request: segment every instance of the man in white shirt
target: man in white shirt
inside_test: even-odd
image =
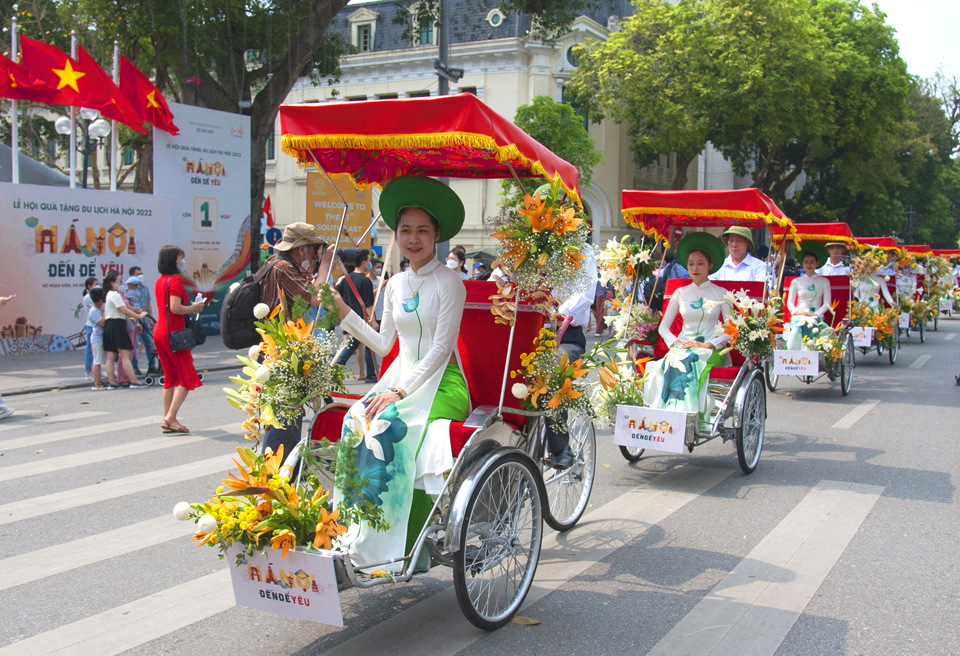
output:
[[[754,281],[763,282],[768,280],[768,267],[766,263],[751,255],[748,251],[755,248],[751,230],[741,226],[734,226],[726,230],[721,237],[726,246],[729,254],[720,268],[716,273],[709,276],[710,280],[731,281]]]
[[[816,270],[816,273],[822,276],[838,276],[849,275],[850,267],[843,263],[842,258],[845,248],[844,244],[836,242],[831,242],[826,244],[826,248],[829,254],[829,259],[823,266]]]
[[[877,272],[881,275],[898,275],[897,258],[897,254],[893,251],[887,251],[886,253],[887,261],[884,267],[880,268]]]
[[[560,339],[559,348],[568,354],[570,362],[574,362],[582,357],[586,349],[585,330],[589,322],[591,311],[591,306],[594,301],[594,282],[598,277],[593,248],[589,247],[583,252],[586,257],[582,265],[587,283],[583,290],[558,290],[557,296],[562,302],[558,310],[558,314],[571,317],[570,323]],[[547,421],[547,437],[552,467],[556,469],[566,469],[574,463],[574,456],[569,447],[569,435],[552,429]]]

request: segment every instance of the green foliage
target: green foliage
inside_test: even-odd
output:
[[[536,96],[531,104],[518,106],[514,119],[515,124],[554,153],[579,169],[581,187],[588,186],[592,177],[592,168],[603,161],[603,154],[595,148],[594,141],[589,137],[583,121],[569,103],[559,103],[547,96]],[[501,196],[507,206],[522,205],[523,196],[515,180],[509,179],[501,182]],[[532,194],[540,185],[550,182],[545,179],[539,181],[523,181],[526,192]]]
[[[709,141],[731,161],[736,172],[752,176],[753,184],[781,203],[790,185],[804,172],[838,160],[844,164],[843,175],[855,167],[876,173],[886,140],[905,116],[909,81],[892,29],[883,22],[883,15],[860,5],[859,0],[677,0],[650,0],[636,6],[637,10],[607,42],[587,46],[569,89],[592,116],[608,116],[627,125],[636,162],[643,167],[662,153],[677,152],[678,166],[673,188],[684,187],[687,166]]]

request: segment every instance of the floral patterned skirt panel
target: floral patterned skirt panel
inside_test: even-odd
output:
[[[707,383],[710,369],[722,363],[722,358],[717,350],[709,349],[697,349],[671,348],[665,357],[659,361],[648,364],[644,387],[644,402],[648,407],[687,412],[699,412],[701,419],[708,419],[711,397]]]

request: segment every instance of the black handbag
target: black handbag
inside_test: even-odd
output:
[[[169,333],[170,348],[172,352],[177,352],[192,349],[197,346],[204,343],[206,339],[206,335],[198,315],[185,315],[185,328],[180,330],[173,331]],[[169,279],[166,286],[167,305],[166,303],[167,321],[169,326],[170,306]]]

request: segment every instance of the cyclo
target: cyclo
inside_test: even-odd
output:
[[[941,257],[949,261],[954,266],[960,256],[960,249],[933,249],[933,254],[938,257]],[[955,306],[952,296],[950,299],[943,299],[940,309],[941,314],[945,314],[947,317],[952,318],[954,312],[959,309]],[[953,276],[953,288],[958,287],[958,280],[956,276]]]
[[[455,462],[409,554],[358,569],[345,552],[334,558],[339,587],[368,588],[390,582],[409,581],[417,572],[418,559],[425,550],[432,565],[451,566],[458,603],[467,619],[482,630],[493,630],[509,622],[523,602],[533,582],[540,554],[544,521],[558,532],[573,528],[586,509],[594,481],[596,457],[595,430],[589,417],[571,416],[567,423],[574,466],[555,471],[545,456],[545,420],[542,412],[523,411],[515,397],[506,393],[507,373],[521,367],[521,351],[529,350],[545,321],[544,315],[528,303],[519,302],[514,323],[509,327],[495,322],[489,298],[499,289],[493,281],[465,281],[467,296],[459,338],[461,362],[473,409],[465,421],[450,423],[450,443]],[[558,178],[568,194],[577,199],[578,171],[468,93],[454,96],[317,105],[282,105],[280,111],[284,150],[306,166],[313,165],[329,176],[346,175],[359,187],[381,185],[402,174],[463,178]],[[349,403],[331,400],[318,409],[300,443],[316,450],[322,437],[337,442]],[[370,569],[397,565],[400,571],[388,577],[371,575]],[[398,352],[397,345],[384,361],[383,372]],[[284,464],[295,465],[298,448]]]
[[[931,298],[927,288],[926,281],[927,276],[924,272],[923,274],[916,274],[916,289],[914,295],[914,300],[929,302],[936,300]],[[905,252],[912,254],[917,260],[925,259],[935,253],[929,245],[903,245],[902,248]],[[932,322],[934,331],[938,331],[939,307],[935,308],[930,308],[923,317],[918,318],[921,324]]]
[[[902,310],[904,297],[913,301],[919,301],[923,299],[924,292],[922,284],[922,276],[917,282],[917,277],[910,272],[904,273],[900,266],[895,266],[895,276],[887,282],[888,289]],[[911,337],[914,330],[918,333],[921,343],[925,343],[926,331],[926,321],[924,317],[914,312],[900,312],[898,323],[898,332],[900,337]],[[858,237],[857,242],[862,246],[871,247],[892,255],[897,258],[906,251],[891,237]]]
[[[765,194],[755,189],[724,191],[645,191],[623,190],[622,195],[622,210],[627,223],[669,246],[669,238],[679,228],[695,228],[741,226],[753,228],[767,228],[773,225],[781,226],[790,235],[794,235],[794,225]],[[684,446],[691,454],[696,447],[716,438],[735,442],[739,464],[744,473],[751,474],[758,464],[764,440],[766,413],[766,394],[762,369],[765,358],[746,356],[733,349],[730,353],[731,366],[714,366],[709,373],[709,390],[717,400],[711,411],[708,428],[701,426],[695,412],[687,413],[684,431]],[[731,292],[744,292],[752,298],[764,302],[768,300],[769,290],[766,282],[712,281],[717,285]],[[692,282],[684,279],[666,280],[664,307],[677,289]],[[638,461],[646,449],[621,445],[620,451],[629,462]],[[658,337],[654,352],[655,358],[662,358],[669,348]]]
[[[837,333],[840,343],[840,358],[830,358],[830,367],[826,366],[828,362],[827,353],[821,350],[812,351],[818,353],[819,374],[795,376],[803,383],[811,384],[826,376],[831,381],[840,380],[841,395],[846,396],[850,393],[855,365],[855,350],[853,338],[849,331],[848,307],[852,299],[849,275],[837,276],[822,276],[830,283],[833,306],[827,311],[832,315],[829,324]],[[804,223],[795,225],[797,237],[803,242],[830,243],[842,243],[854,251],[857,247],[857,242],[847,223]],[[776,391],[780,379],[774,370],[773,362],[769,359],[764,361],[764,371],[768,388],[772,392]],[[785,231],[778,226],[771,226],[775,244],[783,243]],[[788,294],[784,294],[784,325],[791,320]],[[788,290],[795,277],[784,277],[783,289]],[[777,338],[778,349],[785,348],[784,339]]]

